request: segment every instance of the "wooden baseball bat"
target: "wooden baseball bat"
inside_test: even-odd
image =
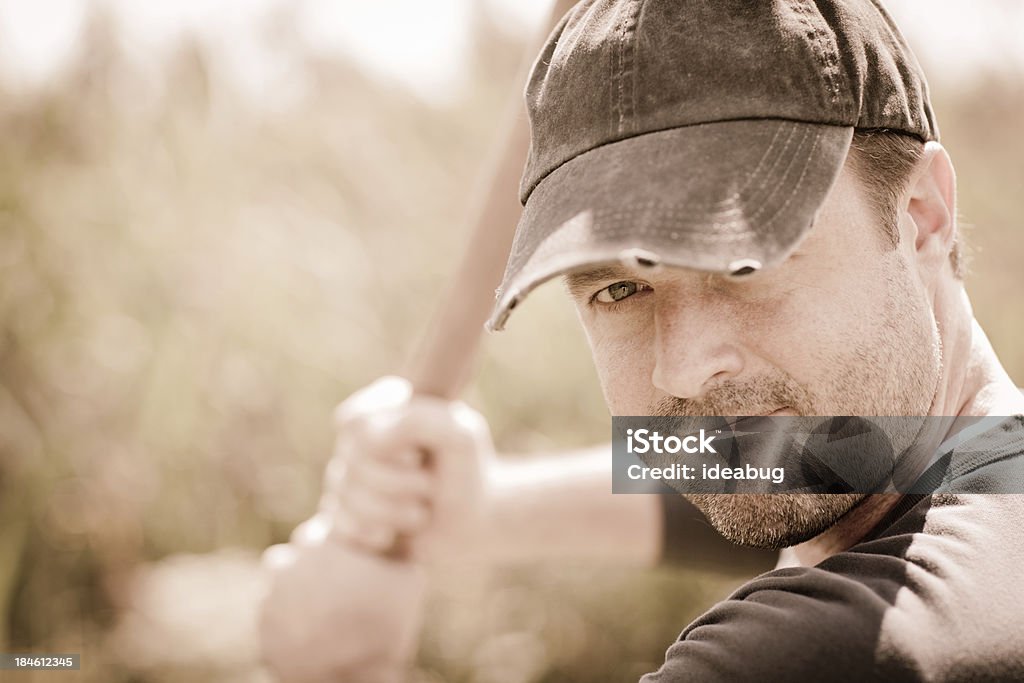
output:
[[[495,289],[499,286],[522,207],[518,199],[519,180],[525,163],[530,140],[529,124],[523,106],[521,90],[517,90],[507,105],[504,128],[507,132],[495,149],[488,172],[480,176],[485,180],[474,196],[481,198],[472,208],[468,239],[460,264],[413,355],[406,375],[417,393],[452,399],[459,394],[471,375],[484,324],[494,303]],[[537,50],[564,14],[575,4],[576,0],[556,0],[537,37],[529,43],[516,82],[520,87],[524,83]]]
[[[494,303],[496,289],[500,284],[522,207],[518,199],[519,179],[525,164],[530,140],[529,123],[523,106],[521,89],[508,102],[503,129],[507,132],[497,145],[481,188],[473,195],[481,199],[471,208],[468,239],[460,263],[411,357],[405,376],[409,379],[415,393],[451,399],[459,395],[471,376],[481,340],[484,324]],[[556,0],[535,39],[529,42],[515,83],[521,86],[525,81],[534,57],[543,41],[576,0]],[[408,538],[399,535],[386,555],[394,559],[407,559],[409,555]],[[429,466],[429,453],[422,453],[423,466]]]
[[[500,284],[521,210],[517,190],[529,143],[529,127],[518,97],[507,113],[507,133],[503,138],[487,177],[486,188],[474,195],[481,198],[473,208],[470,230],[458,268],[451,278],[410,360],[406,375],[416,393],[450,399],[458,395],[470,378],[482,337],[483,327],[495,300],[495,290]]]

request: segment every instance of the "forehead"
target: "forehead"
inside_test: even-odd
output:
[[[861,182],[848,159],[817,213],[811,228],[784,264],[795,258],[812,255],[821,261],[829,262],[849,255],[850,250],[864,249],[864,240],[870,239],[870,233],[876,232],[876,214],[872,211]],[[641,279],[652,276],[652,272],[688,273],[706,277],[717,277],[728,281],[739,282],[748,277],[671,267],[654,271],[642,267],[612,263],[598,263],[580,267],[566,274],[564,278],[567,289],[572,296],[578,298],[591,295],[598,288],[616,281]]]

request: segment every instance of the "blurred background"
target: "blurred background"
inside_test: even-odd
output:
[[[82,652],[83,671],[10,675],[15,681],[267,681],[257,666],[253,623],[259,586],[257,555],[313,511],[332,438],[330,410],[350,391],[401,366],[459,258],[470,196],[498,130],[525,42],[549,8],[546,0],[330,1],[0,0],[0,651]],[[418,660],[423,681],[518,683],[633,680],[656,667],[680,629],[742,578],[664,569],[640,573],[601,567],[563,566],[525,571],[452,570],[437,581]],[[1024,385],[1024,313],[1017,302],[1024,282],[1020,218],[1024,183],[1024,4],[1008,0],[949,2],[889,2],[929,75],[943,136],[959,171],[961,212],[974,258],[968,284],[978,317],[1015,381]],[[574,314],[556,285],[532,296],[505,333],[488,338],[480,371],[466,398],[489,418],[500,448],[516,454],[606,440],[609,423]]]

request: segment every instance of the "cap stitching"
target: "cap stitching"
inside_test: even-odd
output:
[[[695,209],[709,209],[735,201],[746,188],[756,179],[768,176],[779,164],[793,145],[794,138],[800,131],[799,127],[791,126],[782,147],[772,155],[771,162],[764,169],[761,162],[741,188],[731,197],[714,202],[686,203],[686,209],[691,211]],[[768,187],[761,187],[748,199],[752,201],[758,198],[763,192],[771,192]],[[717,213],[721,215],[726,215],[742,210],[736,208],[732,208]],[[769,150],[775,146],[775,137]],[[769,193],[766,199],[771,197],[772,193]],[[768,156],[767,151],[762,160]]]
[[[773,162],[765,171],[762,175],[767,177],[782,164],[787,157],[787,153],[794,144],[794,139],[801,131],[800,127],[793,126],[782,150],[777,153],[774,157]],[[761,188],[750,196],[750,201],[756,200],[766,201],[775,195],[779,188],[780,184],[776,183],[773,188],[762,184]],[[803,129],[804,134],[800,141],[795,143],[798,151],[803,144],[807,137],[809,130]],[[789,162],[783,170],[783,174],[793,162],[793,157],[789,157]],[[768,192],[767,196],[761,199],[762,192]],[[737,208],[732,211],[738,211]],[[728,212],[721,212],[724,214]]]
[[[619,43],[617,53],[618,69],[616,74],[615,69],[616,63],[612,64],[613,72],[612,77],[613,91],[616,113],[615,129],[618,134],[624,134],[631,123],[635,110],[634,94],[635,90],[635,47],[634,38],[641,6],[643,0],[636,0],[628,9],[620,25]]]
[[[730,198],[720,201],[703,203],[689,202],[684,205],[668,205],[662,204],[659,208],[657,199],[641,203],[632,203],[630,209],[621,209],[626,213],[634,213],[631,209],[638,207],[646,207],[650,210],[661,211],[677,211],[681,213],[692,213],[696,210],[704,210],[736,200],[746,185]],[[787,152],[794,144],[800,147],[804,145],[812,132],[817,135],[816,131],[793,127],[784,144],[773,156],[773,163],[766,168],[764,176],[768,174],[787,158]],[[781,180],[776,183],[756,192],[746,199],[748,203],[761,203],[761,208],[747,218],[754,218],[758,216],[767,208],[764,203],[775,196],[783,184]],[[733,208],[715,213],[720,216],[726,216],[743,212],[743,208]],[[803,137],[795,142],[794,137],[802,131]],[[796,157],[789,157],[790,165]],[[815,148],[819,138],[815,137]],[[606,209],[602,211],[615,211],[615,209]],[[783,179],[787,171],[783,170]],[[606,213],[602,215],[611,215]]]
[[[816,133],[810,151],[804,158],[804,163],[799,177],[786,196],[785,201],[764,221],[759,224],[758,229],[762,229],[773,224],[792,201],[796,194],[801,189],[809,167],[809,162],[820,141],[820,133]],[[743,222],[747,222],[757,217],[766,210],[767,205],[763,204],[756,212],[746,217]],[[766,199],[774,197],[782,186],[780,182]],[[749,229],[732,235],[747,235],[757,231],[753,229]],[[739,224],[738,220],[723,225],[732,225]]]
[[[786,196],[785,200],[766,220],[759,223],[757,228],[750,228],[743,231],[724,234],[711,234],[695,232],[687,232],[687,238],[699,241],[715,242],[738,241],[774,224],[802,188],[809,166],[809,161],[820,141],[820,133],[816,133],[810,152],[805,158],[805,162],[799,177]],[[597,214],[607,219],[623,218],[637,212],[626,209],[620,210],[599,210]],[[629,235],[661,234],[664,230],[651,225],[639,228],[630,228]],[[689,212],[683,207],[655,210],[656,213],[670,217]],[[617,231],[617,226],[597,226],[592,229],[594,233],[613,234]],[[517,259],[515,270],[522,270],[525,265],[537,252],[533,251],[526,259]],[[756,217],[768,207],[763,206],[758,211],[745,219],[742,224]],[[739,220],[721,224],[724,226],[739,225]],[[689,225],[706,225],[706,221],[702,222],[694,221]]]
[[[802,187],[813,155],[821,140],[821,131],[813,131],[814,139],[809,153],[805,155],[800,175],[783,202],[766,220],[758,222],[757,228],[749,228],[743,231],[730,233],[726,235],[712,235],[688,232],[688,236],[701,241],[724,241],[740,239],[774,224]],[[761,200],[760,208],[752,214],[743,217],[743,219],[718,223],[724,227],[753,223],[768,207],[767,202],[778,194],[783,185],[781,180],[772,189],[769,195]],[[536,253],[536,249],[527,255],[524,249],[518,249],[518,239],[510,259],[510,270],[521,270]],[[648,209],[648,212],[658,213],[664,216],[673,216],[693,214],[693,205]],[[631,209],[604,209],[596,212],[606,219],[622,218],[638,213]],[[630,234],[650,234],[656,231],[651,226],[631,229]],[[614,226],[599,226],[592,228],[593,232],[606,234],[615,232]],[[679,222],[681,227],[685,225],[706,225],[708,221],[693,221],[688,223],[684,220]],[[556,226],[546,239],[553,237],[557,240],[557,230],[564,222]],[[798,144],[802,146],[812,131],[804,131],[804,137]],[[516,268],[511,268],[513,260]]]
[[[792,200],[796,193],[802,186],[803,180],[810,165],[810,161],[820,141],[821,135],[820,131],[814,131],[814,138],[811,144],[811,148],[804,158],[801,173],[785,201],[769,219],[764,225],[770,225]],[[784,175],[780,181],[764,201],[773,198],[782,186],[782,181],[788,176]],[[804,137],[798,144],[798,148],[803,147],[812,131],[806,128]],[[753,214],[747,218],[748,220],[758,217],[766,208],[766,204],[762,204],[760,208]],[[787,175],[790,167],[795,160],[795,156],[790,162],[786,169]]]
[[[794,137],[801,129],[800,122],[785,120],[779,120],[782,124],[774,132],[768,146],[752,172],[746,178],[743,185],[738,188],[731,196],[712,202],[688,203],[686,207],[703,209],[729,203],[738,198],[741,194],[753,181],[770,173],[785,155],[787,150],[792,146]],[[667,129],[637,136],[654,135],[671,132],[678,129]],[[580,155],[562,165],[562,167],[568,166],[584,155]],[[657,203],[657,199],[647,202],[634,204],[638,206]],[[784,141],[778,140],[785,130],[788,134]],[[617,142],[624,142],[632,138],[628,138]],[[765,165],[769,159],[771,163]]]
[[[693,203],[686,205],[692,208],[707,208],[734,203],[749,186],[756,180],[768,174],[775,166],[791,145],[793,137],[799,128],[791,122],[784,122],[786,126],[780,126],[776,129],[771,141],[755,167],[748,175],[741,186],[730,196],[717,201],[698,204]],[[789,133],[781,150],[773,154],[784,127],[788,129]],[[766,166],[766,161],[771,158],[771,163]]]

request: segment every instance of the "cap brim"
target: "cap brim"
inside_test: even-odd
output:
[[[641,135],[595,148],[562,164],[538,184],[528,199],[517,230],[498,300],[486,327],[501,330],[510,312],[530,290],[547,280],[585,265],[620,262],[642,253],[644,259],[672,266],[727,273],[744,266],[768,268],[781,262],[797,247],[843,166],[852,138],[854,128],[776,119],[759,119],[706,123]]]

